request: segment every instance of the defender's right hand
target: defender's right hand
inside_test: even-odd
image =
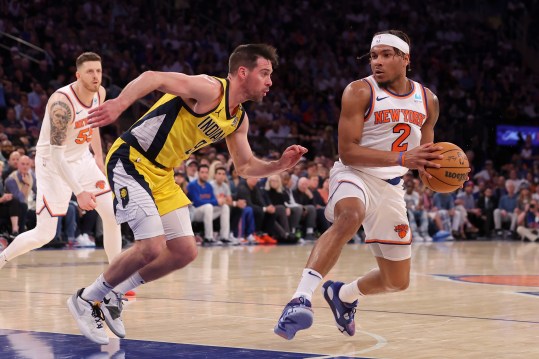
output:
[[[95,209],[96,205],[96,198],[94,194],[86,191],[81,192],[78,196],[76,196],[79,207],[84,210],[89,211]]]
[[[88,111],[89,116],[87,122],[93,127],[100,127],[105,126],[112,123],[120,116],[123,111],[122,107],[119,101],[114,99],[112,100],[108,100],[99,106]]]

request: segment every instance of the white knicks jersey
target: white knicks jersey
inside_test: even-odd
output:
[[[420,145],[421,135],[421,128],[427,117],[427,100],[425,88],[419,83],[409,79],[412,89],[408,94],[400,95],[395,94],[386,89],[380,88],[372,76],[362,79],[371,87],[371,102],[366,114],[362,136],[359,145],[377,150],[399,152],[410,150]],[[404,167],[396,165],[389,167],[375,167],[353,166],[353,168],[382,179],[390,179],[402,176],[409,170]]]
[[[68,98],[72,110],[75,114],[74,120],[69,123],[67,129],[67,134],[65,142],[66,147],[64,152],[66,160],[69,162],[75,161],[87,156],[90,152],[89,147],[94,131],[87,123],[88,111],[92,108],[99,106],[100,102],[98,91],[94,96],[90,107],[88,107],[80,101],[74,91],[73,83],[57,90],[56,92],[63,94]],[[48,106],[47,108],[44,117],[35,154],[46,158],[50,157],[50,146],[51,126]]]

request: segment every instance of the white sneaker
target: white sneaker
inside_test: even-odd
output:
[[[75,294],[67,299],[68,308],[76,322],[82,334],[90,340],[98,344],[104,345],[109,344],[109,339],[107,335],[103,324],[104,316],[100,306],[101,302],[91,302],[86,300],[81,297],[84,288],[81,289]]]
[[[229,238],[229,244],[232,245],[237,246],[235,245],[240,245],[240,241],[239,239],[235,237],[233,233],[230,233]]]
[[[250,234],[247,238],[248,244],[256,244],[256,240],[253,234]]]
[[[123,301],[127,301],[123,294],[111,291],[103,300],[102,310],[105,318],[105,322],[113,333],[120,338],[124,338],[126,334],[125,329],[121,315],[123,308]]]
[[[80,235],[75,239],[75,247],[79,247],[90,248],[95,247],[95,243],[92,241],[90,239],[88,235],[88,234],[85,233]]]
[[[413,233],[412,235],[412,239],[416,242],[423,242],[424,240],[424,238],[420,235],[418,234],[420,233]]]

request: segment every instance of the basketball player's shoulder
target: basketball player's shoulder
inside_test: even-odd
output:
[[[357,99],[370,99],[372,93],[372,89],[369,83],[364,79],[358,79],[348,84],[344,91],[343,96],[350,96]]]
[[[435,93],[428,88],[426,87],[424,87],[425,93],[426,98],[428,102],[431,106],[433,105],[437,107],[439,104],[439,102],[438,98]]]
[[[50,97],[48,101],[48,106],[51,107],[54,105],[59,105],[57,104],[63,103],[67,104],[71,107],[74,107],[73,106],[69,97],[65,92],[58,90],[57,89]]]
[[[98,91],[98,92],[100,103],[103,103],[106,97],[106,89],[102,86],[101,85]]]

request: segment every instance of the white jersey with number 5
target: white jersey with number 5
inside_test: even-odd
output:
[[[66,147],[64,152],[66,160],[70,162],[78,160],[90,154],[89,145],[93,134],[93,130],[87,123],[88,111],[92,108],[99,106],[100,100],[98,91],[94,96],[90,107],[88,107],[80,101],[75,92],[72,83],[55,91],[65,95],[69,101],[71,108],[75,115],[74,120],[69,123],[67,129],[67,134],[65,143]],[[50,144],[51,126],[48,106],[43,121],[36,149],[36,155],[46,158],[50,158]]]
[[[365,117],[363,132],[359,145],[370,148],[386,151],[402,152],[410,150],[420,145],[421,135],[421,128],[427,117],[427,100],[425,88],[420,83],[410,80],[411,91],[403,95],[398,95],[386,89],[379,87],[372,75],[362,79],[371,87],[371,101]],[[398,165],[389,167],[375,167],[353,166],[358,170],[382,179],[390,179],[404,175],[409,169]]]

